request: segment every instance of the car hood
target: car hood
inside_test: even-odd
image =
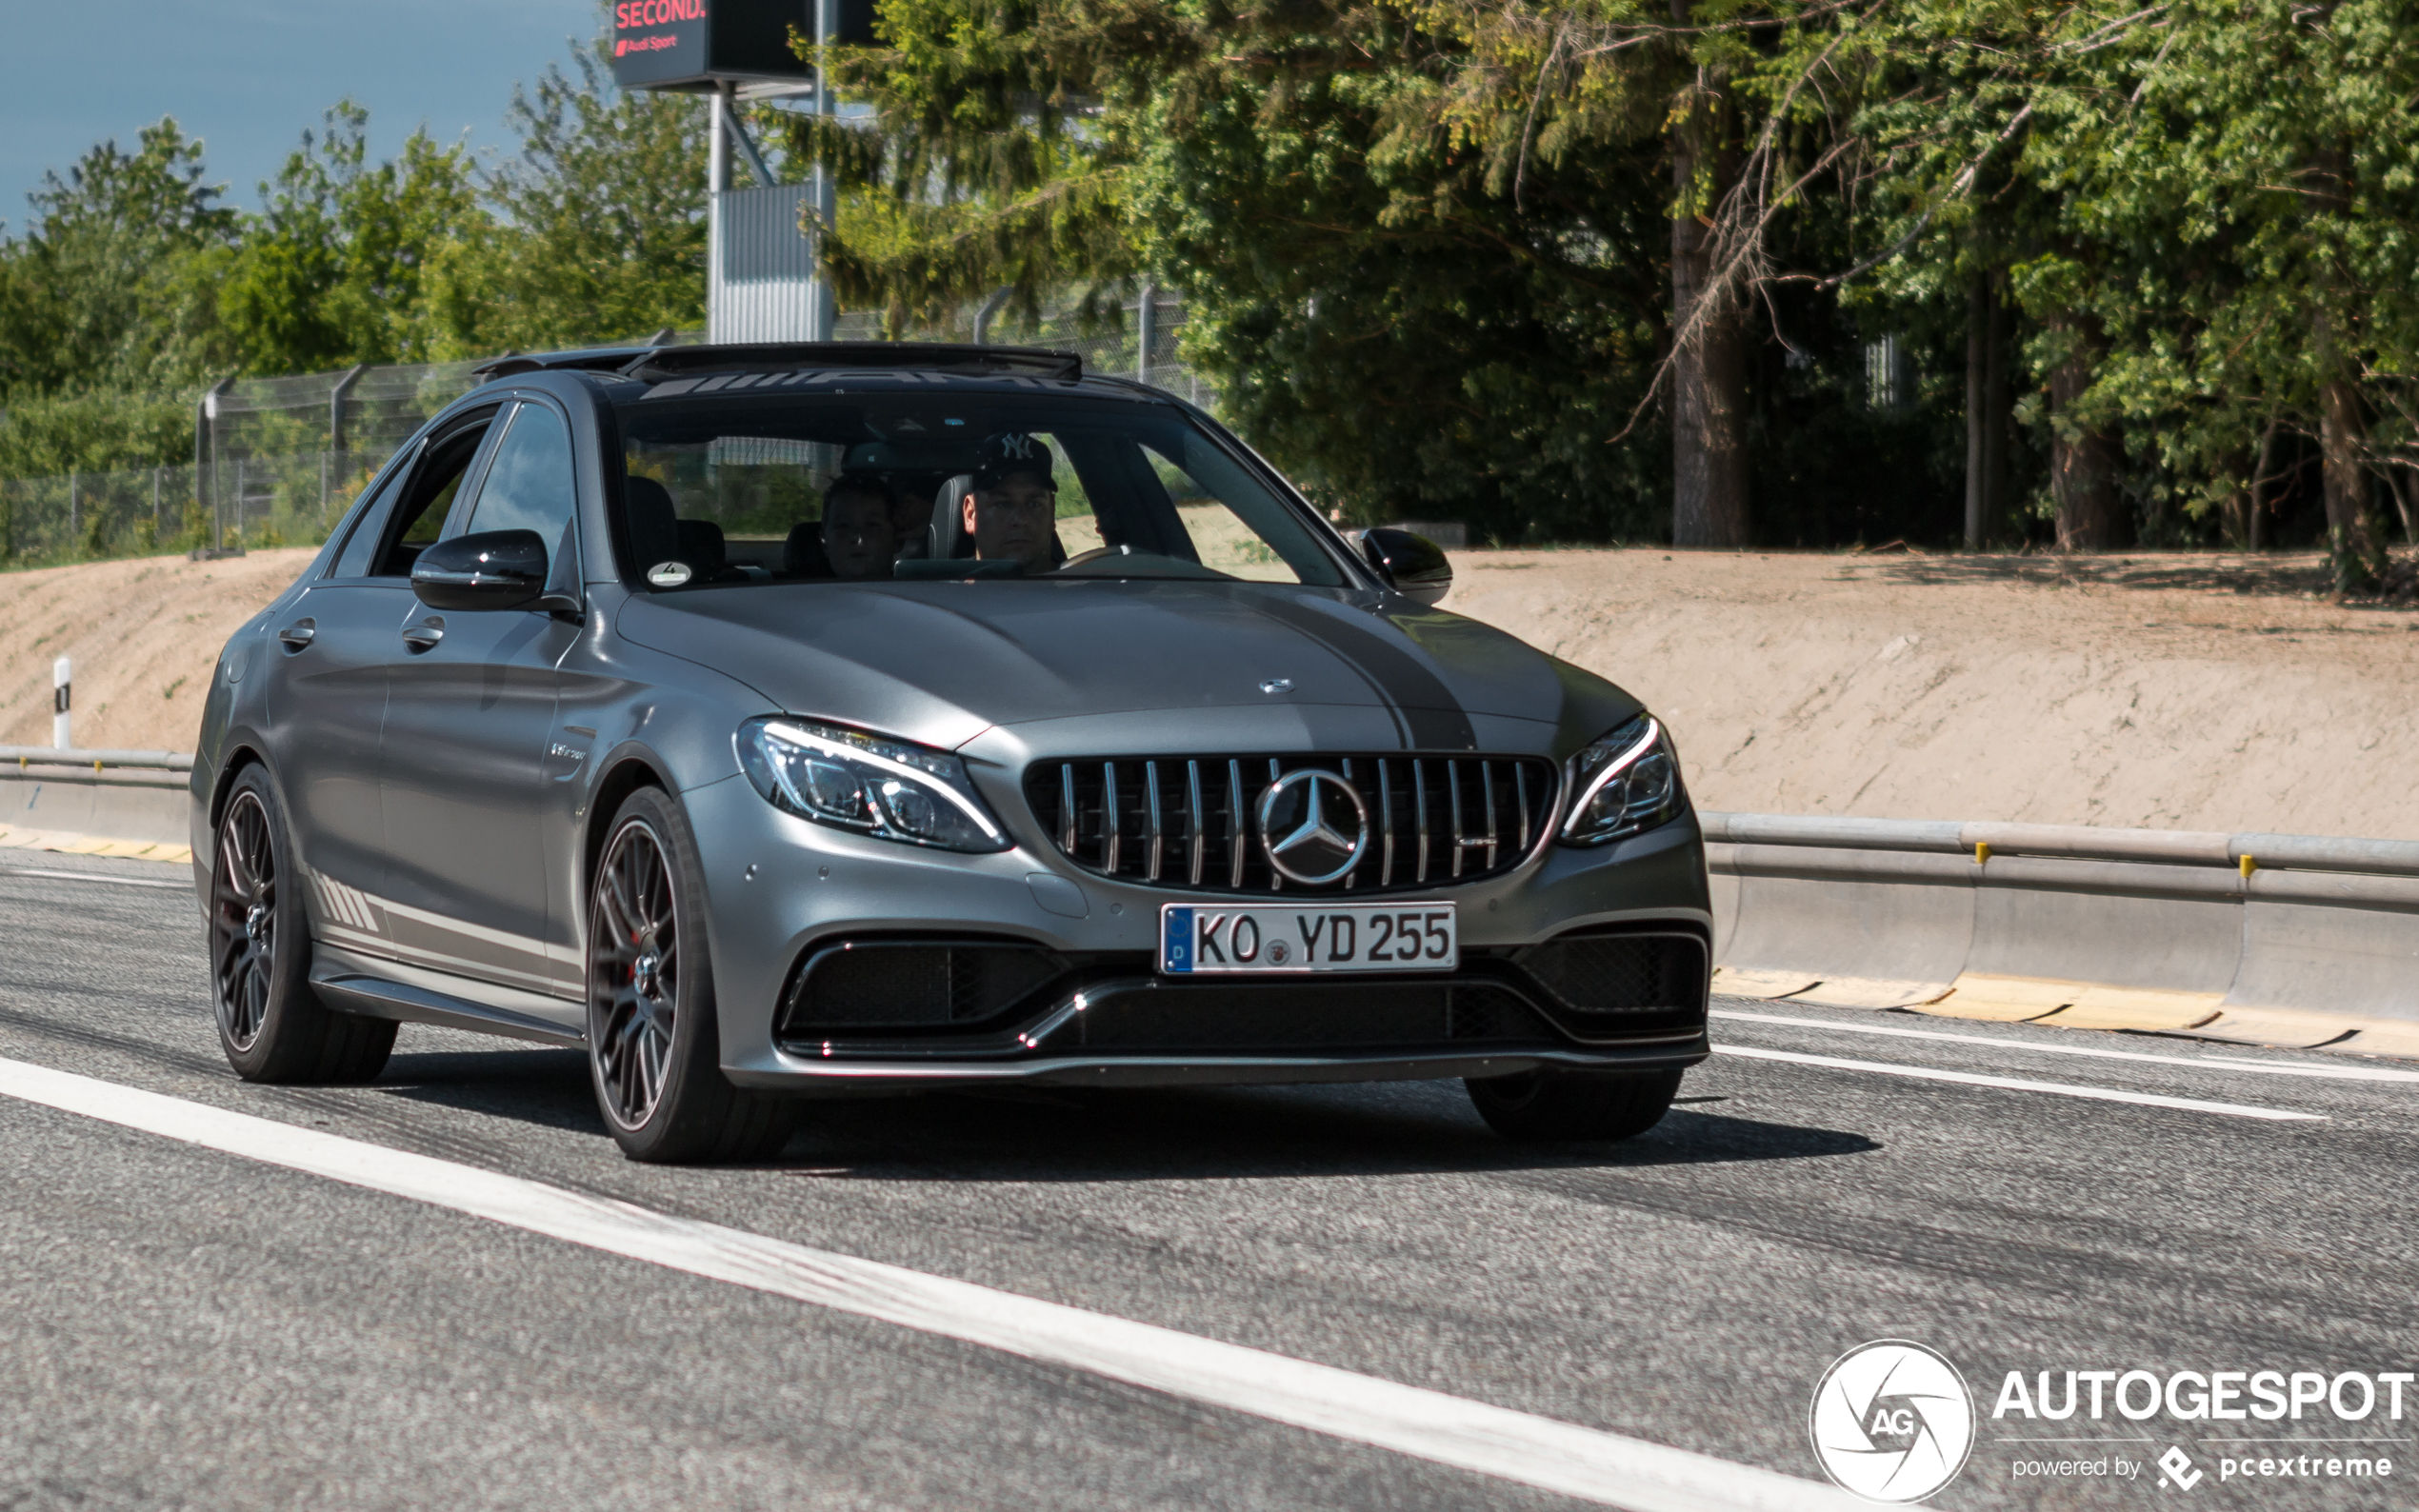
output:
[[[1615,686],[1479,623],[1388,596],[1247,583],[1090,580],[1071,583],[955,582],[750,586],[631,597],[617,618],[618,632],[634,643],[715,668],[752,686],[783,711],[871,727],[949,748],[993,726],[1090,715],[1269,706],[1274,701],[1391,710],[1406,749],[1472,749],[1471,715],[1496,715],[1584,728],[1583,742],[1637,711],[1638,704]]]

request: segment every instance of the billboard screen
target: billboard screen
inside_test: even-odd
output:
[[[815,0],[613,0],[615,82],[626,88],[700,89],[717,80],[752,81],[809,78],[812,70],[790,49],[790,28],[811,35]],[[872,42],[873,0],[830,0],[834,41],[861,45]]]
[[[709,0],[617,0],[613,7],[614,27],[613,71],[617,83],[630,88],[661,87],[709,78]]]

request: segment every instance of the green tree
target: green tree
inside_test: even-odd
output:
[[[237,212],[217,203],[223,187],[207,183],[200,141],[187,137],[172,117],[142,129],[135,151],[123,152],[113,139],[96,146],[62,175],[53,171],[29,199],[36,215],[26,235],[0,246],[0,404],[44,395],[157,389],[189,383],[197,371],[196,348],[207,336],[212,311],[190,274],[196,256],[230,245],[239,230]]]
[[[1045,277],[1094,282],[1147,271],[1188,295],[1188,348],[1249,434],[1359,511],[1458,511],[1504,536],[1673,532],[1690,545],[1746,541],[1761,380],[1753,308],[1772,275],[1773,231],[1835,170],[1842,18],[1838,5],[1778,8],[1715,0],[1668,10],[1619,0],[1550,7],[1456,0],[1296,0],[1251,10],[1203,0],[890,0],[881,12],[885,47],[839,56],[839,77],[874,107],[875,129],[826,128],[825,151],[853,183],[886,189],[897,209],[871,238],[844,226],[832,257],[848,292],[925,320],[998,284],[1031,297]],[[1640,424],[1660,398],[1672,426]]]
[[[2051,504],[2063,544],[2089,548],[2122,544],[2133,527],[2162,545],[2196,522],[2224,519],[2235,540],[2252,540],[2279,434],[2303,436],[2322,453],[2328,542],[2339,588],[2366,592],[2381,574],[2384,546],[2371,502],[2381,476],[2401,486],[2413,421],[2409,374],[2419,363],[2419,133],[2407,104],[2419,90],[2419,11],[2403,0],[2351,0],[2327,6],[2184,0],[2148,8],[2102,2],[2052,10],[1993,0],[1908,10],[1875,53],[1889,83],[1863,124],[1883,158],[1870,203],[1904,249],[1876,277],[1890,296],[1914,297],[1963,258],[2003,268],[2029,321],[2028,366],[2049,403],[2029,407],[2052,435]]]
[[[423,131],[414,131],[394,160],[372,164],[367,151],[367,112],[348,100],[328,111],[324,134],[307,133],[273,183],[261,185],[263,210],[245,219],[238,243],[212,258],[218,288],[219,336],[232,366],[258,374],[318,370],[358,363],[394,363],[428,359],[429,315],[426,286],[433,257],[449,243],[477,234],[482,219],[467,149],[439,147]]]
[[[550,66],[530,91],[516,87],[508,119],[521,136],[521,154],[482,179],[479,191],[493,215],[470,219],[436,251],[427,281],[429,347],[443,356],[464,357],[604,341],[703,323],[705,291],[707,138],[704,111],[694,97],[613,89],[592,48],[575,52],[573,73]]]
[[[878,124],[826,127],[822,148],[868,209],[845,220],[830,252],[845,297],[888,308],[895,324],[939,324],[964,303],[1004,287],[1030,308],[1071,284],[1092,297],[1128,293],[1145,271],[1187,296],[1187,355],[1214,379],[1229,415],[1297,473],[1361,518],[1457,513],[1498,534],[1634,532],[1652,527],[1633,453],[1602,445],[1636,399],[1659,326],[1651,284],[1617,255],[1624,219],[1652,214],[1653,186],[1639,174],[1588,190],[1574,172],[1542,167],[1529,183],[1490,182],[1485,153],[1417,111],[1439,86],[1450,43],[1398,10],[1318,0],[1258,12],[1146,0],[1054,7],[892,0],[881,13],[885,47],[840,55],[836,69]],[[1529,197],[1537,225],[1507,227],[1513,191]]]

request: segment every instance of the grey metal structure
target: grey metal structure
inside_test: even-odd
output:
[[[761,185],[718,191],[713,195],[712,276],[709,282],[709,330],[717,342],[775,342],[815,340],[818,321],[828,321],[829,289],[819,277],[815,244],[800,229],[813,209],[811,185]]]
[[[399,1022],[431,1022],[590,1049],[609,1124],[638,1159],[721,1158],[777,1145],[797,1099],[968,1084],[1154,1084],[1465,1077],[1488,1118],[1511,1135],[1618,1137],[1652,1124],[1705,1044],[1712,924],[1701,837],[1661,727],[1621,688],[1432,604],[1450,583],[1443,553],[1403,531],[1347,538],[1211,418],[1165,393],[1030,348],[885,345],[610,350],[507,360],[401,448],[297,582],[230,637],[214,672],[192,770],[191,831],[226,1049],[242,1075],[270,1081],[372,1077]],[[803,547],[816,522],[746,540],[697,515],[715,498],[762,501],[770,458],[840,456],[833,416],[873,428],[844,463],[941,483],[930,527],[870,581],[843,581]],[[982,558],[955,431],[962,414],[1052,415],[1089,507],[1102,545],[1033,564]],[[1389,958],[1372,943],[1363,970],[1187,976],[1170,968],[1179,933],[1247,905],[1312,927],[1361,906],[1352,950],[1384,927],[1459,946]],[[1218,499],[1172,492],[1138,464],[1161,454],[1211,480],[1258,538],[1201,547]],[[680,457],[724,469],[709,489],[655,466]]]

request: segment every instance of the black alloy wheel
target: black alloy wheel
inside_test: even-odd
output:
[[[592,1084],[609,1129],[629,1159],[659,1163],[764,1159],[778,1153],[796,1124],[794,1101],[735,1087],[720,1070],[715,999],[703,914],[705,890],[694,841],[675,802],[656,788],[642,788],[631,794],[613,820],[591,891],[587,928],[588,1036]]]
[[[331,1012],[309,984],[311,946],[310,929],[280,806],[264,768],[254,766],[237,775],[214,834],[209,910],[214,1016],[223,1049],[232,1068],[246,1080],[273,1083],[358,1083],[375,1079],[390,1053],[397,1026],[390,1022]]]
[[[212,909],[217,1019],[227,1046],[239,1054],[254,1047],[268,1016],[275,972],[279,876],[266,808],[258,792],[241,790],[230,805],[220,831]]]
[[[590,975],[596,1073],[602,1106],[617,1132],[641,1129],[660,1105],[672,1055],[679,1011],[680,935],[673,887],[661,840],[644,818],[632,818],[615,832],[597,881],[595,917],[590,938]]]

